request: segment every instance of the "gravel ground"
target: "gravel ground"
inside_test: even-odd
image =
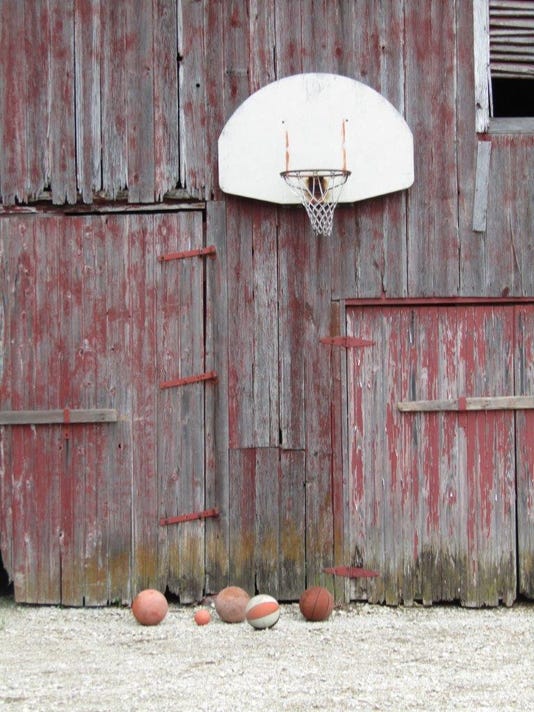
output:
[[[259,632],[245,623],[232,625],[221,622],[213,611],[213,622],[200,628],[193,621],[194,608],[171,606],[167,617],[159,626],[147,628],[137,624],[128,608],[84,609],[21,606],[0,598],[0,709],[41,711],[183,711],[238,712],[332,710],[440,710],[496,710],[534,710],[534,604],[478,611],[449,607],[390,608],[360,604],[335,610],[328,622],[310,624],[302,619],[297,605],[284,605],[276,627]]]

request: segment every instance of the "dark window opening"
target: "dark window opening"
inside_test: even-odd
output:
[[[493,117],[530,117],[534,116],[534,79],[512,78],[493,78],[492,83]]]
[[[4,568],[1,553],[0,554],[0,597],[13,596],[13,583],[9,579],[7,572]]]

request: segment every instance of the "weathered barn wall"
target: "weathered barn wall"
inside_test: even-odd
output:
[[[386,413],[364,400],[354,383],[375,373],[384,394],[393,396],[395,345],[350,351],[320,340],[362,330],[379,312],[376,305],[355,322],[356,300],[384,299],[384,313],[375,318],[378,332],[388,323],[387,299],[484,297],[490,300],[532,296],[533,136],[476,136],[471,2],[430,0],[423,7],[407,0],[140,0],[136,3],[95,0],[1,2],[0,160],[3,362],[0,409],[118,408],[119,423],[69,427],[50,426],[2,428],[2,556],[21,601],[103,602],[127,597],[141,585],[167,586],[188,601],[229,581],[293,600],[307,582],[325,582],[339,598],[362,597],[379,601],[460,599],[470,604],[514,599],[515,575],[500,560],[495,568],[503,586],[456,584],[457,573],[442,575],[451,550],[467,543],[468,526],[479,526],[472,509],[453,510],[464,532],[451,543],[436,517],[424,547],[404,559],[395,546],[396,526],[417,533],[426,500],[417,498],[415,478],[403,489],[396,478],[388,495],[394,521],[381,509],[381,529],[368,538],[357,500],[398,475],[377,470]],[[217,177],[217,138],[226,120],[249,94],[277,78],[308,71],[336,72],[362,80],[383,94],[406,118],[415,136],[415,183],[408,191],[337,209],[332,239],[313,238],[303,209],[277,207],[221,194]],[[532,471],[528,412],[502,416],[498,437],[506,438],[511,419],[516,418],[518,491],[508,491],[506,501],[528,525],[516,532],[524,560],[518,574],[520,591],[533,596]],[[478,139],[492,142],[486,231],[472,230]],[[177,271],[154,260],[157,249],[185,249],[183,245],[216,245],[216,257],[194,258],[189,293]],[[445,446],[422,416],[397,417],[413,425],[420,443],[429,435],[419,467],[432,463],[436,479],[450,477],[436,461]],[[355,584],[323,574],[324,566],[359,564],[380,567],[382,579]],[[368,468],[359,470],[353,456],[353,413],[365,403]],[[216,370],[218,379],[166,391],[157,386],[174,362],[180,375]],[[81,206],[94,211],[145,204],[154,215],[64,216],[61,206]],[[217,506],[220,517],[160,528],[159,517],[202,510]],[[40,210],[59,206],[54,217],[23,216],[16,205],[38,199]],[[408,433],[383,448],[409,460]],[[496,327],[500,344],[516,320],[506,311]],[[531,345],[517,346],[517,362],[529,370]],[[50,519],[41,538],[34,521],[50,509]],[[476,489],[475,475],[467,467],[463,486]],[[524,309],[523,325],[531,319],[528,305],[505,308]],[[442,304],[428,318],[439,324]],[[95,364],[90,379],[81,364]]]

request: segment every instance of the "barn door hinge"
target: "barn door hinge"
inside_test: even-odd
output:
[[[351,578],[367,578],[380,576],[379,572],[358,567],[340,566],[323,569],[324,573]]]
[[[212,245],[201,248],[198,248],[186,251],[168,253],[159,256],[158,259],[161,262],[184,259],[195,257],[200,257],[209,256],[214,257],[216,253],[216,247]]]
[[[199,382],[207,381],[211,380],[215,381],[217,378],[217,373],[214,371],[210,371],[204,373],[181,378],[171,380],[160,383],[160,389],[164,389],[169,388],[182,386]]]
[[[374,342],[370,340],[357,337],[341,336],[336,336],[332,337],[324,337],[320,339],[320,342],[327,345],[343,347],[344,348],[352,348],[365,347],[374,345]]]
[[[212,508],[204,510],[171,517],[160,518],[159,522],[160,526],[164,526],[186,522],[211,518],[219,517],[219,510],[216,508]]]

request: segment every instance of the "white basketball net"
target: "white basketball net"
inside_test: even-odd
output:
[[[285,171],[280,174],[292,191],[300,200],[305,208],[311,223],[313,231],[316,235],[330,236],[332,232],[333,220],[333,215],[344,186],[351,171],[330,169],[313,169],[311,170],[293,170]]]

